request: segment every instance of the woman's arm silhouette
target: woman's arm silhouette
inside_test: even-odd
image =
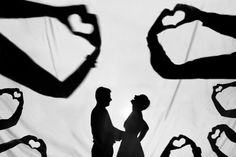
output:
[[[147,126],[146,122],[144,122],[144,126],[140,133],[138,137],[139,141],[142,141],[143,137],[144,138],[146,134],[149,129],[148,124]]]
[[[176,64],[172,62],[159,42],[157,35],[163,31],[167,29],[175,28],[183,23],[192,22],[193,20],[197,20],[196,17],[202,17],[202,14],[209,14],[204,13],[197,9],[187,9],[192,11],[192,14],[189,16],[187,12],[185,19],[176,25],[170,25],[164,26],[162,22],[164,17],[174,15],[175,12],[182,9],[184,11],[183,6],[188,7],[185,5],[177,5],[175,9],[171,11],[172,10],[165,9],[160,15],[149,30],[147,38],[148,46],[150,51],[151,57],[151,64],[153,68],[158,74],[164,78],[171,79],[191,79],[200,78],[204,79],[217,78],[236,78],[236,73],[232,72],[230,69],[235,66],[236,55],[235,53],[216,56],[202,58],[196,59],[192,61],[188,61],[182,64]],[[232,29],[228,29],[224,27],[220,27],[219,24],[215,26],[214,22],[210,23],[216,27],[212,26],[214,30],[218,30],[220,33],[233,36]],[[219,20],[225,16],[217,14],[216,17],[219,16]],[[230,20],[236,18],[225,18],[230,21],[227,23],[233,22]],[[203,25],[211,26],[208,22]],[[208,18],[204,18],[203,21],[207,21]],[[227,25],[230,27],[233,25]]]

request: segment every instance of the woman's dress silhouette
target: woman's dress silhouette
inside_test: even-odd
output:
[[[133,110],[132,112],[127,119],[124,124],[125,132],[123,136],[122,141],[120,147],[118,151],[117,157],[144,157],[144,153],[140,142],[143,138],[148,130],[149,129],[147,123],[144,121],[143,116],[141,111],[145,109],[149,106],[149,100],[147,104],[147,106],[143,107],[143,106],[139,104],[138,99],[142,99],[141,97],[145,96],[143,95],[139,95],[141,96],[135,96],[135,98],[131,101],[133,105]]]

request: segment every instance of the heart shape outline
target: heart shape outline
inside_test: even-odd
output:
[[[212,139],[216,139],[220,138],[221,134],[221,131],[218,129],[214,130],[216,131],[212,131],[211,137]]]
[[[178,137],[173,141],[172,145],[173,143],[173,146],[180,148],[181,148],[186,145],[186,139],[185,139],[182,137]]]
[[[167,14],[162,18],[162,22],[163,26],[172,26],[177,27],[179,23],[183,21],[184,20],[186,15],[185,16],[185,12],[181,11],[176,10],[178,11],[176,11],[170,10],[169,14]]]
[[[29,145],[32,149],[37,149],[41,147],[41,143],[37,140],[35,140],[31,139],[31,141],[30,139],[28,143]]]
[[[72,14],[68,16],[68,20],[74,32],[79,32],[87,34],[91,34],[93,32],[94,28],[92,24],[91,23],[83,22],[84,21],[81,17],[80,15],[76,14]]]

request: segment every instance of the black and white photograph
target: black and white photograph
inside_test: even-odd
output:
[[[109,0],[1,0],[0,5],[0,157],[236,157],[236,72],[234,68],[236,64],[236,1],[230,0]]]

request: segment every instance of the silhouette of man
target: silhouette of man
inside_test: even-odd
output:
[[[177,64],[173,63],[167,55],[165,51],[159,41],[157,35],[167,29],[174,28],[186,23],[192,22],[196,20],[200,20],[204,26],[209,28],[224,35],[230,36],[236,39],[236,34],[235,30],[236,24],[232,21],[236,21],[236,16],[224,15],[213,13],[204,12],[199,9],[192,6],[181,4],[177,4],[174,10],[165,9],[156,20],[148,32],[147,41],[151,56],[151,64],[153,68],[161,77],[169,79],[190,79],[201,78],[205,79],[220,78],[236,78],[236,73],[230,69],[236,66],[236,53],[228,54],[223,55],[200,58],[181,64]],[[176,11],[181,11],[185,13],[185,18],[181,21],[175,25],[163,25],[162,21],[166,16],[170,16],[174,15]]]
[[[97,103],[91,114],[91,124],[93,139],[94,145],[93,143],[92,152],[92,157],[112,157],[113,153],[113,144],[117,141],[121,140],[123,132],[120,130],[114,127],[112,123],[108,112],[106,109],[107,106],[109,106],[111,99],[112,101],[111,97],[110,93],[111,93],[110,89],[103,87],[99,87],[96,91],[95,96]]]

